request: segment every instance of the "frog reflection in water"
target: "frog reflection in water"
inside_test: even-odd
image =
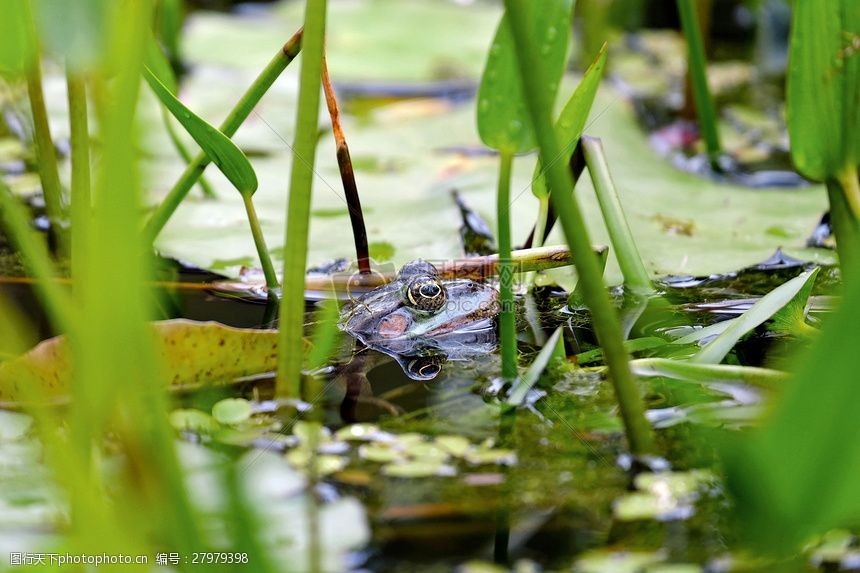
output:
[[[392,356],[401,366],[406,374],[415,380],[430,380],[438,374],[447,359],[464,359],[495,350],[496,342],[494,319],[499,310],[498,291],[492,286],[465,279],[443,280],[434,265],[422,260],[415,260],[403,266],[394,281],[370,292],[355,300],[342,311],[339,327],[356,338],[368,347]]]

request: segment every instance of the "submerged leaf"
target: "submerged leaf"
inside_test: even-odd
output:
[[[164,366],[165,385],[174,390],[197,387],[206,384],[230,383],[238,378],[274,371],[277,363],[277,331],[233,328],[213,322],[197,322],[186,320],[170,320],[153,323],[153,329],[159,356]],[[0,402],[5,404],[34,401],[41,402],[68,399],[73,374],[68,343],[64,335],[42,342],[26,354],[0,364]],[[123,380],[123,373],[117,372],[117,381]]]
[[[149,68],[144,67],[144,77],[163,104],[188,132],[191,136],[241,194],[252,194],[257,190],[258,184],[256,175],[250,163],[244,154],[228,137],[195,114],[179,101]]]
[[[779,286],[756,302],[752,307],[735,320],[716,338],[690,359],[694,363],[719,364],[742,337],[771,318],[794,299],[805,292],[807,296],[811,289],[805,289],[808,283],[814,282],[819,269],[807,271]]]

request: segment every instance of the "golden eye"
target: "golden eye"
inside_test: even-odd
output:
[[[424,276],[422,277],[417,277],[408,283],[406,294],[408,301],[412,307],[418,310],[430,312],[435,312],[441,309],[447,301],[447,293],[443,285],[436,279],[432,277]]]
[[[415,359],[408,363],[407,368],[408,374],[411,378],[419,380],[430,380],[436,377],[440,372],[442,368],[442,362],[444,362],[444,357],[440,360],[436,357],[420,357]]]

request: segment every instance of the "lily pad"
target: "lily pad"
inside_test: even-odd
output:
[[[720,273],[757,263],[781,245],[794,256],[820,262],[832,262],[834,254],[805,248],[803,240],[828,204],[822,187],[758,190],[708,181],[678,170],[655,156],[622,94],[605,84],[598,92],[585,133],[601,138],[634,237],[651,275]],[[428,114],[395,114],[401,103],[387,105],[361,118],[344,113],[341,119],[353,153],[396,162],[403,168],[392,171],[365,171],[356,173],[371,244],[386,242],[396,247],[391,260],[398,265],[413,259],[446,260],[463,256],[459,239],[460,215],[448,192],[456,187],[473,209],[486,216],[495,212],[497,158],[449,151],[479,146],[473,101],[459,105],[441,104]],[[499,14],[482,5],[473,13],[453,4],[433,3],[433,7],[418,7],[416,2],[385,2],[388,21],[397,21],[398,32],[364,14],[375,3],[358,1],[340,5],[332,13],[328,52],[333,78],[382,78],[407,82],[428,76],[429,61],[441,43],[446,51],[473,55],[472,76],[476,79]],[[220,15],[191,15],[186,43],[194,71],[182,89],[184,102],[212,121],[229,108],[284,39],[284,31],[298,26],[298,16],[286,8],[271,19],[277,24],[277,39],[265,39],[270,23],[258,20],[235,23]],[[183,204],[156,243],[161,252],[211,270],[218,259],[219,272],[236,277],[241,265],[223,266],[223,262],[257,256],[240,198],[221,175],[213,170],[207,173],[220,195],[218,202],[191,198]],[[255,201],[268,243],[283,243],[285,178],[289,175],[293,115],[282,110],[295,110],[295,71],[291,67],[235,136],[238,145],[264,149],[268,155],[252,160],[260,182]],[[309,264],[353,255],[351,231],[342,217],[311,217]],[[537,203],[529,191],[537,156],[527,155],[515,159],[512,193],[512,234],[515,244],[526,237],[536,217]],[[344,212],[345,207],[332,138],[321,138],[312,213]],[[151,174],[151,200],[156,200],[171,187],[183,166],[166,153],[164,135],[151,135],[147,147],[153,154],[145,166]],[[431,48],[410,36],[431,28],[401,26],[420,17],[443,19],[458,30],[471,26],[474,13],[480,16],[469,34],[455,34]],[[594,242],[608,242],[589,178],[583,177],[577,189]],[[695,233],[687,235],[666,231],[661,219],[695,221]],[[409,32],[411,49],[392,57],[392,41]],[[578,82],[571,75],[561,82],[559,101],[565,101]],[[571,269],[551,271],[551,275],[567,287],[575,284]],[[609,282],[621,281],[617,266],[611,259],[606,271]],[[226,54],[225,45],[246,45],[251,54]],[[422,58],[418,69],[405,69],[402,58]],[[549,237],[547,244],[565,243],[557,228]],[[777,227],[786,231],[777,237],[767,230]]]
[[[197,322],[186,320],[170,320],[153,323],[152,327],[159,355],[164,366],[163,375],[165,385],[174,390],[198,387],[207,384],[229,383],[241,377],[273,371],[276,367],[277,353],[277,331],[232,328],[213,322]],[[0,405],[24,401],[53,401],[67,399],[72,379],[71,357],[65,336],[59,336],[42,342],[26,354],[0,364]]]
[[[426,461],[416,460],[417,461],[399,462],[390,463],[382,467],[382,473],[387,476],[391,477],[408,478],[418,478],[436,476],[450,476],[456,474],[456,470],[451,466],[449,466],[437,460]]]
[[[241,423],[250,418],[252,412],[252,408],[249,401],[241,398],[229,398],[220,401],[215,404],[212,409],[212,416],[219,422],[223,424],[230,425]]]

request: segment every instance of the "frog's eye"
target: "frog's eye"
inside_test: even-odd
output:
[[[444,357],[430,356],[426,357],[419,357],[414,359],[407,364],[407,374],[412,378],[418,380],[430,380],[436,377],[441,372],[442,364],[445,360]]]
[[[441,309],[447,301],[447,293],[445,288],[439,280],[433,277],[425,276],[417,277],[409,282],[406,289],[406,297],[410,305],[414,308],[418,310],[430,312],[435,312]]]

